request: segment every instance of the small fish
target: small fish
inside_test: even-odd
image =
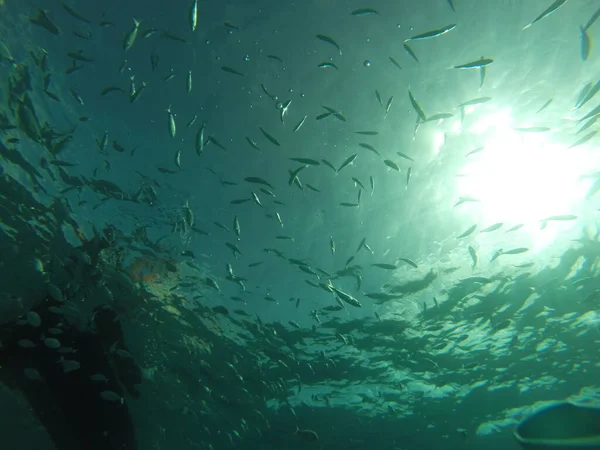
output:
[[[372,176],[370,176],[370,181],[371,193],[371,197],[374,193],[374,190],[375,186],[374,177]]]
[[[386,160],[383,161],[387,166],[399,172],[400,172],[400,168],[395,162],[386,159]]]
[[[598,130],[594,130],[583,137],[567,148],[569,149],[582,145],[587,142],[591,140],[598,132]]]
[[[455,66],[452,67],[455,69],[473,69],[480,68],[484,66],[486,66],[494,62],[494,60],[493,59],[485,58],[481,58],[481,59],[467,63]]]
[[[237,71],[237,70],[227,66],[221,66],[221,70],[222,70],[229,73],[241,76],[245,76],[245,74],[241,72]]]
[[[357,207],[360,205],[357,203],[342,202],[341,201],[340,206],[349,207]]]
[[[453,12],[457,11],[455,9],[454,0],[447,0],[447,2],[451,8]]]
[[[61,31],[58,27],[49,17],[47,11],[38,8],[36,15],[27,19],[34,24],[40,26],[55,35],[60,35]]]
[[[126,34],[124,39],[123,42],[123,47],[125,51],[128,51],[134,44],[138,34],[140,26],[140,21],[136,20],[138,19],[133,18],[134,25],[132,29]]]
[[[198,155],[202,154],[204,150],[205,144],[204,134],[205,132],[205,125],[204,122],[198,131],[195,138],[195,148]]]
[[[90,20],[86,18],[79,13],[70,6],[64,2],[61,2],[61,4],[68,14],[77,19],[87,24],[91,24]]]
[[[552,130],[548,127],[527,127],[523,128],[515,128],[515,131],[529,133],[539,133],[546,132]]]
[[[183,43],[187,43],[187,40],[180,36],[174,34],[168,31],[161,31],[160,37],[163,39],[167,39]]]
[[[470,227],[464,232],[461,235],[457,236],[457,239],[464,238],[470,235],[474,232],[477,227],[477,225],[475,224]]]
[[[341,56],[342,54],[342,52],[340,47],[335,40],[328,36],[320,34],[317,34],[316,37],[320,40],[330,44],[334,46],[338,51]]]
[[[482,104],[492,100],[492,98],[490,97],[480,97],[470,100],[469,100],[458,105],[457,107],[461,108],[466,106],[470,106]]]
[[[551,5],[538,16],[530,23],[523,28],[523,30],[528,28],[532,26],[534,24],[548,16],[554,12],[560,7],[565,4],[567,0],[555,0]]]
[[[371,151],[379,156],[381,156],[379,152],[376,148],[369,144],[365,143],[359,143],[358,145],[361,147]]]
[[[376,98],[378,102],[381,105],[379,106],[383,106],[383,104],[381,96],[378,90],[375,90],[375,92]]]
[[[233,228],[237,236],[240,237],[241,231],[241,229],[239,219],[237,215],[234,216],[233,224]]]
[[[354,133],[362,135],[373,136],[378,135],[378,132],[376,131],[357,131]]]
[[[277,146],[281,146],[280,145],[279,141],[261,127],[259,127],[260,130],[263,135],[272,143]]]
[[[358,156],[358,152],[354,154],[350,155],[340,166],[336,171],[336,173],[339,173],[342,169],[351,164],[352,164],[357,157]]]
[[[585,30],[587,30],[596,22],[599,17],[600,19],[600,7],[590,18],[584,27]]]
[[[265,180],[261,178],[257,177],[248,177],[244,178],[244,180],[250,183],[259,184],[261,184],[271,188],[272,189],[274,189],[274,187],[269,183]]]
[[[450,24],[446,26],[439,29],[433,30],[411,37],[407,38],[404,42],[411,41],[429,39],[437,37],[447,33],[452,30],[456,28],[456,24]]]
[[[192,77],[192,70],[188,71],[188,75],[186,81],[186,90],[188,94],[191,93],[193,85],[192,82],[193,82]]]
[[[516,225],[507,230],[506,233],[516,231],[523,227],[525,225],[523,224],[520,224]]]
[[[397,268],[397,266],[392,264],[382,263],[375,263],[370,265],[372,265],[372,266],[383,269],[388,270],[396,270]]]
[[[394,57],[390,56],[389,59],[391,63],[399,69],[402,70],[402,68],[399,63]]]
[[[388,100],[387,104],[386,102],[385,113],[384,118],[386,118],[388,114],[392,104],[394,98],[392,95]]]
[[[337,65],[332,62],[324,62],[317,65],[318,68],[325,68],[325,69],[329,68],[333,68],[337,70],[339,70],[337,66]]]
[[[472,260],[472,269],[475,269],[476,266],[478,261],[478,257],[477,253],[473,247],[472,246],[468,246],[468,250],[471,258]]]
[[[198,1],[194,0],[190,8],[189,15],[189,19],[190,27],[192,32],[196,31],[197,26],[198,12]]]
[[[503,226],[503,223],[496,223],[480,231],[482,233],[491,232],[495,231],[499,229]]]
[[[410,167],[407,169],[406,182],[406,187],[408,190],[408,186],[410,182],[412,171],[412,167]]]
[[[260,152],[260,149],[258,145],[255,141],[248,137],[245,137],[246,141],[256,150],[259,150]]]
[[[308,158],[289,158],[290,160],[301,163],[301,164],[310,165],[320,165],[320,162],[316,160]]]
[[[513,249],[505,251],[502,252],[503,255],[512,255],[521,254],[529,251],[529,248],[516,248],[514,249]]]
[[[581,57],[583,61],[587,61],[588,58],[590,53],[591,45],[591,40],[589,34],[588,34],[586,29],[580,26],[581,46]]]
[[[404,262],[408,264],[414,268],[418,268],[418,265],[413,261],[407,258],[399,258],[398,261],[400,261]]]
[[[332,163],[325,159],[321,159],[321,162],[323,162],[323,164],[330,168],[335,172],[337,172],[336,168],[334,167]]]
[[[167,110],[168,116],[168,127],[170,136],[173,138],[176,136],[176,128],[175,117],[171,110],[170,104]]]
[[[302,120],[301,119],[295,127],[294,126],[293,132],[296,132],[302,127],[306,120],[308,116],[309,115],[305,115]]]
[[[352,180],[355,184],[355,186],[359,186],[361,189],[366,190],[364,186],[360,180],[355,177],[351,177]]]
[[[414,161],[414,159],[405,154],[401,152],[397,151],[396,154],[398,154],[401,158],[411,161],[415,162]]]
[[[361,8],[351,11],[351,15],[355,16],[372,15],[380,15],[380,13],[374,9],[370,8]]]
[[[423,110],[415,98],[410,90],[408,92],[411,104],[417,113],[418,116],[421,121],[426,122],[427,118]]]
[[[405,42],[403,45],[404,48],[407,53],[417,62],[419,62],[419,61],[416,55],[410,46]]]

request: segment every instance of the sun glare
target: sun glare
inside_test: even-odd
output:
[[[480,120],[468,131],[472,134],[479,135],[484,147],[483,151],[468,157],[463,172],[466,176],[457,178],[458,190],[462,195],[468,195],[479,199],[483,218],[489,222],[522,223],[537,221],[553,215],[576,214],[585,195],[585,190],[580,181],[580,175],[590,168],[590,159],[581,149],[567,150],[565,146],[553,141],[553,132],[524,132],[515,130],[509,109]]]

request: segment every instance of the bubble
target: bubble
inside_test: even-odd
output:
[[[211,41],[207,39],[205,42],[206,46],[207,45],[211,44]]]
[[[293,88],[289,88],[288,91],[289,93],[293,93],[294,91],[294,89]]]
[[[306,96],[304,95],[306,94],[302,93],[301,92],[300,97],[304,98]]]
[[[371,66],[371,62],[369,60],[365,60],[363,64],[365,67],[369,67]]]
[[[275,106],[277,110],[281,110],[283,107],[283,103],[281,101],[277,101],[275,105]]]
[[[243,59],[245,60],[243,61],[248,61],[250,60],[250,56],[247,54],[246,54]]]

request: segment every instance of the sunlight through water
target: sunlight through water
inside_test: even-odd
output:
[[[586,190],[580,178],[593,164],[593,158],[581,148],[568,150],[564,144],[557,142],[553,132],[524,132],[515,130],[510,109],[482,118],[467,131],[481,138],[483,150],[469,157],[462,172],[467,176],[457,178],[458,192],[478,199],[482,220],[487,223],[502,222],[506,224],[531,224],[538,229],[542,219],[552,216],[570,214],[579,215],[585,199]],[[536,245],[544,247],[554,240],[558,231],[569,225],[564,223],[553,229],[552,233],[545,232],[543,238],[536,236]]]

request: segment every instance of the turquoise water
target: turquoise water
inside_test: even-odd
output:
[[[555,400],[597,401],[600,288],[598,114],[600,55],[592,43],[600,32],[595,1],[571,0],[545,16],[549,1],[456,1],[436,0],[358,4],[329,0],[305,2],[198,2],[195,16],[190,2],[7,2],[0,6],[2,95],[1,154],[2,281],[0,311],[6,340],[31,326],[26,312],[58,301],[62,308],[36,328],[36,350],[56,327],[95,333],[95,308],[110,304],[125,335],[103,353],[114,369],[126,348],[141,377],[136,398],[118,375],[108,396],[94,382],[88,387],[110,406],[128,408],[139,448],[357,448],[518,448],[511,435],[515,425],[536,407]],[[22,432],[11,448],[57,448],[34,409],[11,383],[2,378],[3,425]],[[52,393],[50,377],[22,344],[18,353],[29,382]],[[44,352],[68,376],[91,376],[76,348],[61,354]],[[37,7],[46,10],[43,27]]]

